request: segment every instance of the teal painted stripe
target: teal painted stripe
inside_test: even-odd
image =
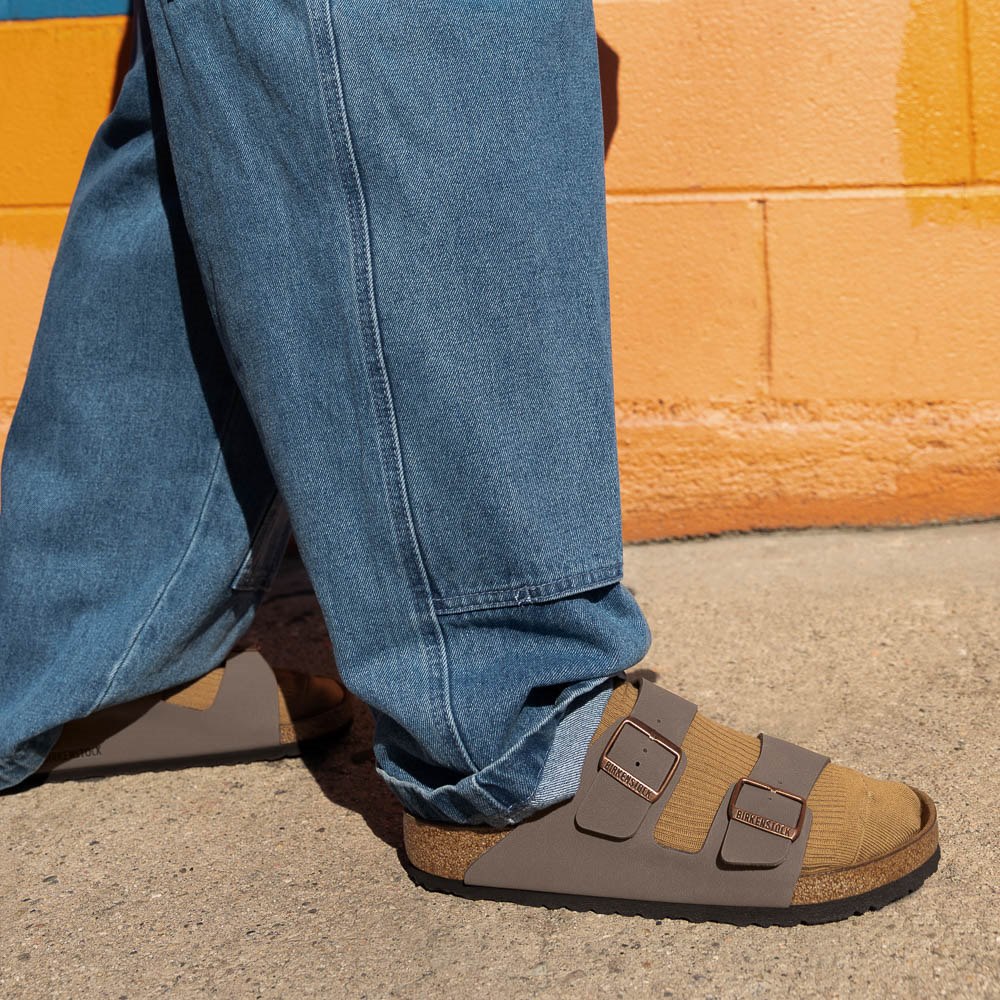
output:
[[[40,19],[44,18],[128,14],[131,8],[131,0],[0,0],[0,21],[7,20]]]

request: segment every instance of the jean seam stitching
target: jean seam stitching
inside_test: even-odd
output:
[[[384,420],[379,428],[383,436],[388,430],[393,472],[388,471],[383,441],[379,441],[386,479],[392,480],[398,494],[397,501],[405,522],[409,545],[401,545],[403,557],[415,569],[429,621],[433,629],[440,688],[438,694],[448,731],[446,735],[456,746],[468,767],[477,768],[455,720],[452,704],[447,652],[442,629],[437,617],[428,571],[420,548],[410,503],[394,402],[384,355],[375,291],[368,209],[347,112],[330,0],[319,0],[332,74],[324,70],[322,57],[317,52],[317,70],[326,108],[331,142],[336,160],[340,158],[336,137],[338,124],[353,191],[346,190],[348,210],[351,217],[351,238],[354,245],[353,262],[359,314],[366,316],[371,336],[366,354],[373,353],[381,395]],[[390,511],[394,504],[390,495]],[[333,103],[327,96],[332,93]]]
[[[434,602],[440,614],[451,614],[494,607],[517,606],[560,596],[569,596],[576,588],[616,582],[622,577],[622,563],[613,563],[580,570],[560,577],[533,584],[515,584],[502,588],[437,597]]]
[[[205,494],[187,544],[175,567],[164,583],[147,613],[133,635],[126,649],[113,668],[103,691],[91,710],[91,714],[102,706],[121,670],[134,651],[143,634],[162,603],[168,591],[186,563],[195,543],[199,529],[204,521],[211,497],[213,487],[218,477],[219,470],[223,460],[224,448],[231,429],[236,411],[239,394],[238,388],[234,385],[222,432],[219,437],[219,446],[206,487]]]

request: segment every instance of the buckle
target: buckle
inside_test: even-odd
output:
[[[681,750],[671,741],[643,723],[627,716],[619,725],[605,749],[600,759],[599,768],[624,786],[650,803],[654,802],[661,796],[675,772],[681,758]],[[645,783],[609,757],[611,751],[626,727],[632,728],[669,753],[673,759],[665,776],[657,788]]]
[[[797,839],[801,832],[806,814],[806,799],[789,792],[749,778],[741,778],[736,784],[730,797],[728,808],[728,818],[793,842]],[[738,807],[736,803],[741,792],[745,785],[784,797],[799,804],[799,814],[795,826],[789,826],[781,822]]]

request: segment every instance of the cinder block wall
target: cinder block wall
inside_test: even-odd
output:
[[[619,428],[626,538],[631,540],[764,527],[918,522],[1000,514],[1000,6],[993,0],[851,0],[825,5],[792,0],[597,0],[607,139],[608,207]],[[17,399],[56,243],[88,141],[109,105],[125,39],[125,18],[113,16],[0,22],[0,147],[8,152],[0,160],[0,433]]]

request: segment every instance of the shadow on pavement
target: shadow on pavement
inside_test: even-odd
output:
[[[358,813],[377,837],[396,850],[402,846],[402,809],[377,774],[372,750],[373,722],[369,711],[361,702],[355,702],[354,723],[346,733],[328,741],[314,743],[304,748],[302,759],[323,793],[331,802]],[[270,591],[258,613],[253,626],[241,644],[258,647],[273,667],[336,676],[336,668],[324,619],[306,571],[297,555],[291,551],[286,557]]]

